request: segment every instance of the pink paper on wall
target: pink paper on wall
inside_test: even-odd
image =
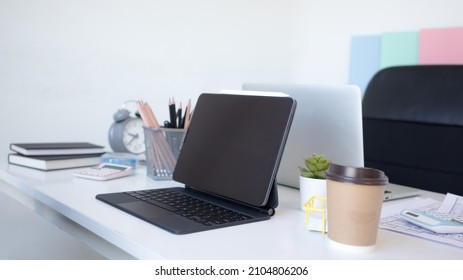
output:
[[[457,28],[449,28],[427,29],[420,30],[419,47],[419,64],[463,64],[463,27],[459,27]]]

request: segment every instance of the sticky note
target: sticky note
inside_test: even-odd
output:
[[[456,27],[453,28],[424,29],[420,31],[419,48],[419,64],[463,64],[463,27]]]
[[[383,68],[394,66],[412,65],[416,65],[418,62],[418,56],[419,32],[414,31],[412,32],[389,32],[383,33],[381,41],[381,58],[380,67]]]
[[[380,57],[381,35],[362,35],[360,36],[353,36],[351,40],[350,60],[349,69],[349,83],[360,87],[363,97],[363,94],[371,78],[380,68]]]

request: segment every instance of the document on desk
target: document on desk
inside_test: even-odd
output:
[[[412,224],[400,217],[399,213],[404,209],[427,211],[434,211],[459,215],[463,215],[463,197],[452,194],[447,194],[446,197],[442,203],[432,199],[416,197],[412,200],[405,200],[399,204],[387,205],[386,203],[382,210],[380,223],[379,227],[383,229],[394,231],[413,236],[458,247],[463,249],[463,234],[438,234]]]

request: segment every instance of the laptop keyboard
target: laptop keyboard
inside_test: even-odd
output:
[[[249,219],[250,217],[242,214],[204,201],[169,189],[153,189],[151,190],[146,190],[126,192],[127,194],[147,202],[183,216],[194,221],[201,223],[208,226],[227,223]]]

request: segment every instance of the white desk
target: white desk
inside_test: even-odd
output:
[[[380,229],[376,248],[374,252],[367,254],[351,254],[338,251],[329,246],[327,236],[320,233],[307,231],[304,227],[305,215],[299,208],[299,190],[279,186],[280,203],[275,215],[268,221],[255,223],[185,235],[174,235],[134,217],[95,199],[96,194],[102,193],[182,185],[171,181],[155,181],[147,177],[143,168],[139,169],[135,176],[104,182],[74,178],[71,170],[47,172],[11,165],[4,162],[0,164],[0,179],[7,184],[0,184],[0,189],[32,209],[40,215],[82,241],[104,256],[113,259],[224,259],[361,259],[463,259],[463,250],[445,245]],[[423,194],[442,201],[444,195],[424,191]]]

